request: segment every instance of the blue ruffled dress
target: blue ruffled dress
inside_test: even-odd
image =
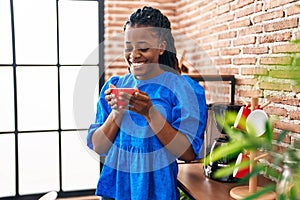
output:
[[[144,117],[136,113],[130,111],[126,111],[121,123],[119,132],[110,150],[106,153],[106,157],[105,161],[96,190],[96,195],[100,196],[113,198],[117,200],[176,200],[180,198],[177,186],[177,177],[178,171],[177,158],[162,146],[160,142],[154,134]],[[140,90],[146,92],[149,96],[153,104],[172,126],[177,130],[186,135],[191,143],[197,158],[199,160],[203,142],[203,134],[206,126],[207,114],[205,95],[204,90],[201,85],[191,79],[187,76],[177,75],[170,72],[164,72],[163,74],[148,80],[137,80],[132,74],[128,74],[121,77],[117,76],[111,77],[102,88],[97,106],[96,122],[89,127],[87,139],[87,145],[93,150],[91,138],[95,130],[103,124],[111,111],[105,99],[104,91],[108,88],[110,83],[120,88],[132,88],[136,87]]]

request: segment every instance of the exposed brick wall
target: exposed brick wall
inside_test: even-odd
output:
[[[197,0],[169,0],[145,1],[139,0],[127,1],[105,0],[105,32],[106,42],[105,57],[107,77],[116,74],[122,74],[128,72],[123,60],[123,45],[122,26],[129,14],[137,8],[147,4],[160,9],[171,21],[178,51],[186,50],[185,60],[191,73],[212,74],[234,74],[237,80],[236,93],[236,101],[240,104],[240,97],[244,97],[248,102],[253,94],[259,95],[261,104],[269,99],[272,103],[264,109],[270,115],[278,115],[280,119],[275,125],[275,131],[286,129],[294,132],[288,137],[293,138],[300,137],[300,100],[299,88],[286,78],[294,77],[294,73],[289,73],[279,68],[294,62],[289,53],[300,53],[300,45],[290,44],[289,40],[300,39],[299,22],[300,8],[295,5],[300,4],[298,0],[221,0],[217,1]],[[215,85],[205,87],[209,93],[219,86]],[[222,92],[218,91],[218,95],[229,91],[226,87]],[[226,95],[224,94],[223,100],[229,101]],[[290,139],[285,141],[289,143],[294,139]]]

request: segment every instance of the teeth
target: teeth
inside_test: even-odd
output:
[[[140,66],[144,64],[145,63],[132,63],[133,66]]]

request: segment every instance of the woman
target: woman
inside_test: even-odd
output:
[[[110,78],[102,88],[97,106],[96,122],[90,126],[87,138],[88,146],[101,155],[105,154],[106,158],[97,187],[96,194],[106,199],[162,200],[179,199],[179,192],[177,188],[178,159],[188,162],[199,159],[203,141],[203,134],[206,126],[207,114],[204,90],[200,85],[186,76],[181,76],[169,20],[157,9],[150,7],[143,7],[132,14],[124,25],[124,41],[125,45],[124,56],[130,72],[123,76],[115,76]],[[134,94],[120,93],[119,99],[112,92],[112,87],[123,88],[135,88]],[[118,106],[117,100],[127,101],[128,106]]]

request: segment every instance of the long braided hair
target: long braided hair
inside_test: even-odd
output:
[[[171,32],[171,25],[169,19],[164,15],[157,9],[148,6],[144,6],[144,7],[135,11],[127,20],[124,25],[123,30],[125,31],[127,25],[132,26],[138,25],[155,27],[156,32],[157,32],[159,37],[163,40],[166,41],[166,49],[163,54],[159,56],[159,63],[161,67],[162,68],[167,71],[171,71],[177,73],[181,73],[181,71],[178,66],[178,60],[176,54],[176,50],[173,36]]]

